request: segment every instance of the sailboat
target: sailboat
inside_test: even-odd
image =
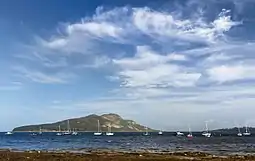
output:
[[[59,124],[59,129],[57,134],[55,135],[60,136],[62,135],[61,130],[61,128]]]
[[[37,134],[35,133],[33,133],[29,135],[33,136],[37,136]]]
[[[245,136],[250,136],[251,134],[249,131],[248,126],[246,124],[245,131],[243,134]]]
[[[158,133],[158,135],[163,135],[163,133],[161,129]]]
[[[191,133],[191,128],[189,126],[189,134],[186,136],[189,138],[193,138],[192,131]]]
[[[78,135],[78,131],[77,133],[76,129],[73,129],[72,135]]]
[[[206,124],[206,131],[205,131],[201,134],[206,137],[211,137],[211,133],[209,131],[207,121]]]
[[[39,133],[37,134],[41,135],[42,134],[42,130],[40,126]]]
[[[100,132],[100,123],[98,119],[97,122],[97,132],[94,132],[95,137],[96,136],[98,136],[102,135],[102,132]]]
[[[184,133],[183,133],[179,131],[177,131],[176,134],[176,136],[184,136]]]
[[[148,131],[148,127],[145,127],[146,132],[142,135],[147,136],[149,135]]]
[[[9,131],[10,132],[6,132],[5,135],[12,135],[13,133]]]
[[[67,135],[71,135],[70,124],[68,119],[67,121],[67,131],[66,131],[62,134]]]
[[[240,130],[240,127],[238,127],[238,131],[237,136],[239,136],[239,137],[243,136],[243,135]]]
[[[114,134],[115,133],[111,132],[111,125],[109,125],[108,128],[108,132],[106,132],[106,135],[109,136],[113,136]]]

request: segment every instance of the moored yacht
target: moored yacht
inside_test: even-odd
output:
[[[78,131],[77,133],[76,129],[73,129],[72,135],[78,135]]]
[[[184,133],[180,132],[181,131],[177,131],[176,134],[176,136],[180,137],[178,136],[184,136]]]
[[[245,131],[243,134],[243,136],[250,136],[251,134],[249,130],[247,125],[246,124]]]
[[[72,133],[70,129],[70,123],[68,119],[67,122],[67,131],[64,132],[63,135],[71,135]]]
[[[189,138],[193,138],[192,131],[191,133],[191,128],[189,126],[189,134],[186,136]]]
[[[115,133],[111,132],[111,125],[109,125],[108,128],[108,132],[106,132],[106,136],[113,136],[114,134]]]
[[[40,127],[39,131],[39,135],[43,134],[42,133],[42,128]]]
[[[94,132],[94,135],[97,136],[101,136],[102,134],[101,130],[99,129],[101,129],[100,126],[100,122],[101,121],[97,120],[97,132]]]
[[[61,128],[59,124],[59,128],[57,133],[56,134],[57,136],[61,136],[62,135],[61,130]]]
[[[5,135],[12,135],[13,133],[9,131],[10,132],[6,132]]]
[[[240,127],[238,127],[238,131],[237,136],[239,136],[239,137],[243,136],[243,135],[240,130]]]
[[[149,136],[148,129],[148,127],[145,127],[145,133],[142,134],[145,136]]]
[[[211,133],[209,131],[207,121],[206,124],[206,130],[201,134],[206,137],[211,137]]]

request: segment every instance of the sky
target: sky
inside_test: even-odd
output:
[[[92,114],[116,113],[127,119],[132,119],[144,125],[154,128],[168,130],[187,130],[188,126],[195,130],[203,130],[207,121],[211,129],[246,125],[255,126],[254,114],[255,110],[255,24],[254,13],[255,1],[251,0],[181,0],[156,0],[114,0],[110,1],[102,0],[78,0],[74,1],[64,0],[39,1],[29,0],[20,1],[12,0],[0,0],[0,8],[0,131],[9,130],[17,126],[30,124],[47,123],[69,118],[80,117]]]

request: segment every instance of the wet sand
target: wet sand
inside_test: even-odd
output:
[[[255,156],[215,156],[210,154],[195,152],[197,153],[186,152],[162,154],[142,153],[132,153],[110,152],[92,152],[88,154],[82,153],[59,152],[49,152],[33,151],[21,152],[17,152],[6,150],[2,150],[0,153],[0,161],[22,161],[26,160],[31,161],[186,161],[190,160],[197,161],[205,160],[212,161],[234,161],[255,160]]]

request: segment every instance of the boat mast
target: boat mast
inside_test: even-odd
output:
[[[240,128],[239,126],[238,129],[238,133],[241,133]]]
[[[191,128],[189,126],[189,134],[192,135]]]
[[[248,133],[248,126],[246,124],[246,133]]]
[[[67,131],[70,132],[70,124],[68,119],[67,122]]]
[[[111,133],[111,125],[109,125],[108,128],[109,133]]]
[[[97,120],[98,126],[98,131],[99,133],[99,128],[100,124],[99,120]]]
[[[206,131],[208,134],[209,131],[207,121],[206,122]]]

